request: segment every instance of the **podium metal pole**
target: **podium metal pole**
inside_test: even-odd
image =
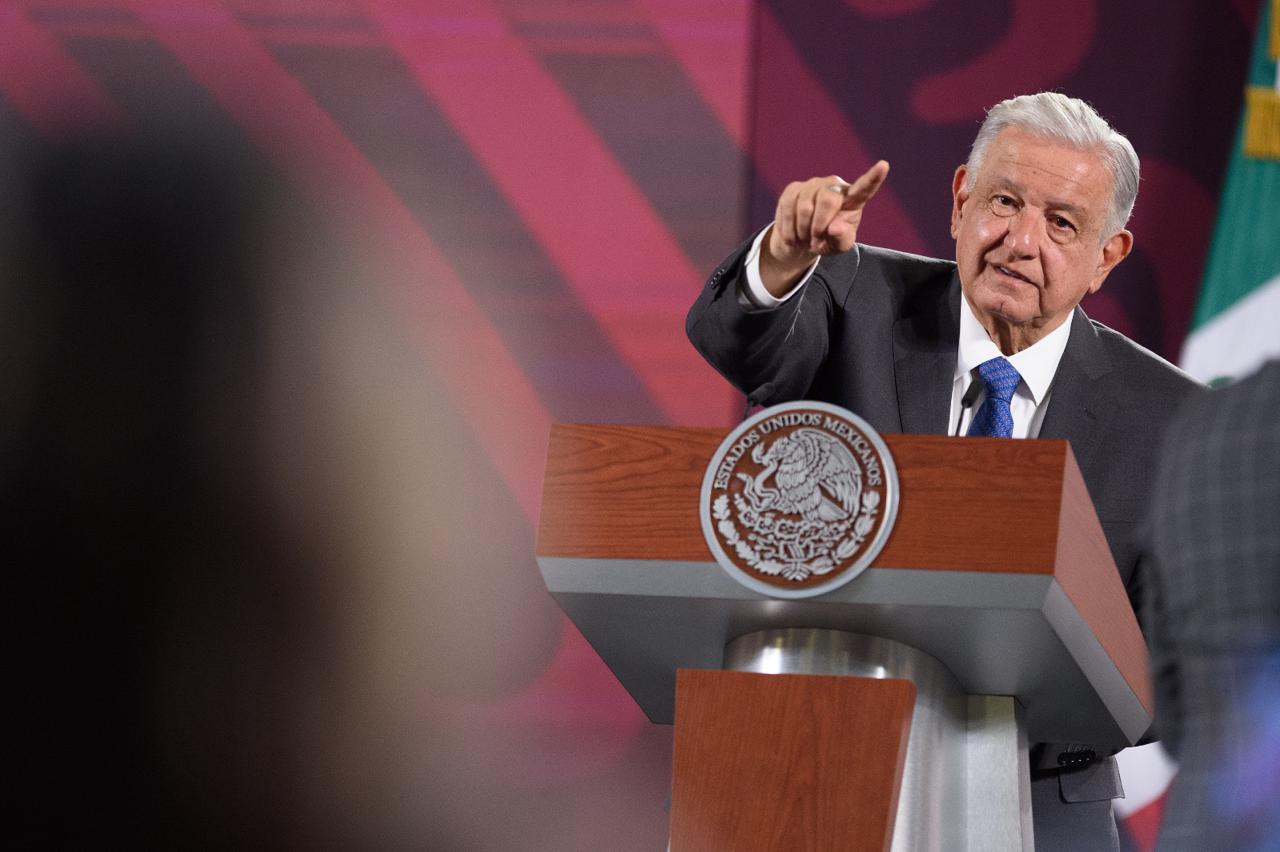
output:
[[[769,674],[802,674],[904,679],[915,683],[916,697],[893,836],[892,852],[950,851],[959,849],[1033,851],[1026,735],[1017,703],[1009,697],[967,695],[946,667],[930,655],[902,643],[879,637],[826,629],[773,629],[749,633],[730,642],[725,649],[724,669]]]

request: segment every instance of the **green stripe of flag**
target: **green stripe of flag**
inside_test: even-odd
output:
[[[1248,157],[1243,150],[1245,115],[1241,119],[1232,152],[1198,302],[1192,321],[1192,331],[1183,354],[1183,366],[1205,380],[1249,371],[1278,348],[1273,340],[1280,340],[1280,316],[1273,317],[1274,322],[1260,323],[1246,311],[1230,311],[1242,301],[1273,304],[1273,297],[1256,291],[1280,286],[1280,194],[1280,159]],[[1268,42],[1275,0],[1264,0],[1250,65],[1249,85],[1277,91],[1277,62],[1270,55]],[[1240,339],[1233,331],[1247,332],[1252,339]],[[1215,322],[1224,322],[1233,327],[1213,329]]]

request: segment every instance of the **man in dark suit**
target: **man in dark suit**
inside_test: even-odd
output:
[[[1006,100],[990,110],[966,163],[955,170],[950,228],[957,245],[955,262],[926,258],[856,244],[856,232],[864,207],[888,175],[888,164],[880,161],[852,184],[832,175],[789,184],[780,197],[774,223],[736,251],[716,270],[687,317],[688,335],[709,362],[757,403],[816,398],[850,408],[881,431],[1069,439],[1136,609],[1142,580],[1133,528],[1149,499],[1154,455],[1163,426],[1196,383],[1168,363],[1086,316],[1077,306],[1086,293],[1095,292],[1132,247],[1134,237],[1124,228],[1136,197],[1139,166],[1131,145],[1083,102],[1050,92]],[[1121,793],[1116,765],[1085,748],[1042,746],[1033,755],[1033,805],[1037,849],[1118,849],[1111,799]]]
[[[1252,376],[1190,404],[1171,425],[1158,473],[1149,529],[1152,553],[1144,622],[1150,644],[1157,703],[1157,731],[1181,766],[1168,800],[1158,846],[1161,852],[1191,852],[1205,849],[1256,850],[1276,848],[1280,819],[1276,768],[1280,756],[1280,564],[1280,361],[1272,361]]]

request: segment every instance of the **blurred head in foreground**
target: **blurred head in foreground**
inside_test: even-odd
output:
[[[20,713],[19,838],[48,847],[184,848],[188,847],[385,848],[378,801],[395,788],[399,693],[410,689],[380,661],[377,630],[361,630],[377,593],[370,579],[395,556],[370,545],[385,501],[357,458],[340,450],[338,434],[364,446],[378,439],[349,413],[363,407],[370,418],[395,419],[396,410],[344,402],[370,373],[394,383],[396,367],[380,357],[388,331],[378,305],[343,286],[322,228],[284,205],[261,174],[194,134],[86,140],[36,151],[9,178],[0,247],[0,314],[7,351],[0,453],[10,575],[19,582],[10,595]]]

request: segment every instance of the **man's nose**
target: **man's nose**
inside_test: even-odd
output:
[[[1043,228],[1038,213],[1024,207],[1008,219],[1008,229],[1005,236],[1004,243],[1017,257],[1031,257],[1037,254]]]

